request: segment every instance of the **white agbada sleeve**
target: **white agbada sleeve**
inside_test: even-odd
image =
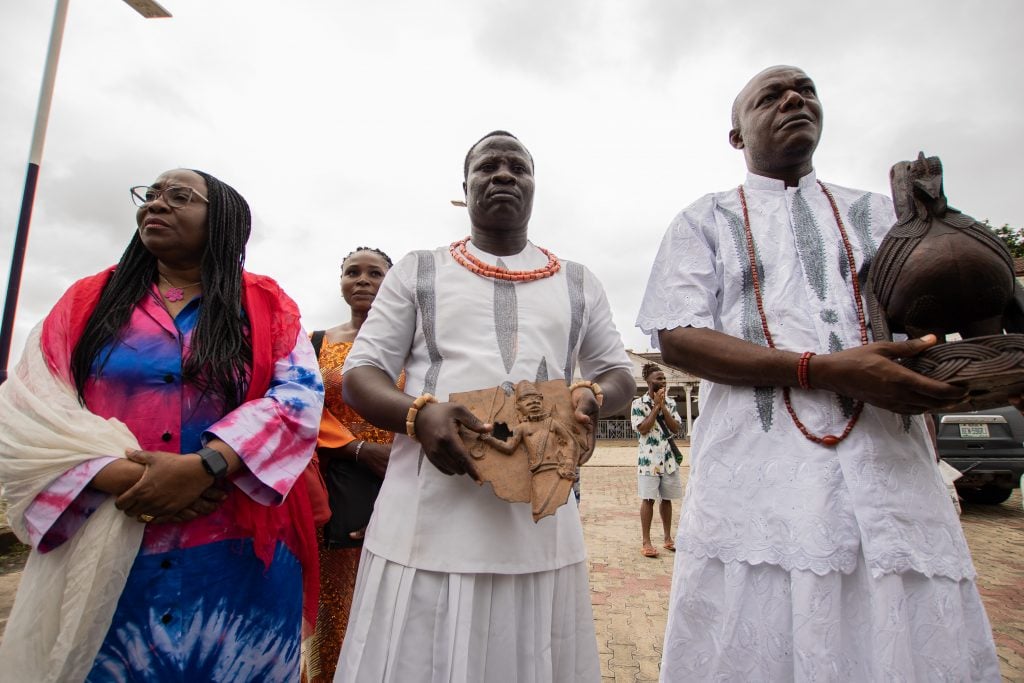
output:
[[[653,265],[636,323],[643,332],[650,335],[654,347],[659,348],[657,331],[685,327],[720,329],[719,317],[720,303],[717,296],[721,289],[721,269],[714,242],[702,227],[713,223],[712,203],[705,197],[677,215],[664,235]]]

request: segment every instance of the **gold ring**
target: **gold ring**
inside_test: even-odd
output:
[[[151,522],[156,518],[152,515],[146,514],[141,514],[137,517],[140,522],[147,523]]]

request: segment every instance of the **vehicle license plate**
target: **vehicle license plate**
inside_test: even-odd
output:
[[[960,424],[959,426],[961,438],[987,438],[990,436],[988,426],[987,424],[981,424],[973,423],[971,424]]]

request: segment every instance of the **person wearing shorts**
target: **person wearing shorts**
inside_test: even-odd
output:
[[[642,536],[642,554],[646,557],[658,557],[658,551],[651,542],[650,534],[653,517],[655,499],[659,499],[659,509],[663,530],[663,547],[671,552],[675,550],[671,529],[672,513],[672,500],[681,500],[682,488],[677,459],[671,438],[679,430],[681,422],[674,399],[667,395],[667,382],[665,374],[657,364],[649,363],[643,367],[642,375],[648,385],[648,391],[633,401],[631,408],[631,421],[633,429],[638,433],[638,493],[641,499],[640,513]]]

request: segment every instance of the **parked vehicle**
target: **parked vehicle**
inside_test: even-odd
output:
[[[1011,405],[977,412],[934,414],[939,456],[964,475],[954,483],[962,500],[973,503],[996,504],[1004,502],[1020,484],[1024,469],[1024,416]]]

